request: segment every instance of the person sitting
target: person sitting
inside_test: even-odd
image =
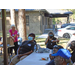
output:
[[[62,48],[64,48],[60,45],[54,45],[53,48],[53,55],[55,52],[56,54],[58,50]],[[45,65],[55,65],[54,60],[55,57],[53,56],[51,56],[51,53],[49,56],[51,61]]]
[[[0,47],[1,53],[2,55],[2,49],[3,43],[3,39],[4,38],[0,37]]]
[[[47,48],[52,49],[53,49],[53,46],[57,44],[59,41],[56,37],[55,39],[53,32],[49,32],[48,35],[48,37],[45,42]]]
[[[75,40],[71,42],[71,46],[70,47],[72,51],[72,54],[71,52],[72,56],[71,59],[74,64],[75,61]]]
[[[35,34],[34,33],[30,33],[28,36],[28,40],[23,42],[19,47],[17,51],[17,55],[14,57],[12,59],[10,63],[10,65],[13,65],[20,61],[20,60],[23,56],[24,59],[26,57],[34,51],[34,47],[35,43],[34,44]]]
[[[54,59],[55,65],[72,65],[73,63],[71,61],[71,56],[72,56],[69,50],[65,49],[61,48],[63,49],[59,49],[57,53],[53,54],[50,55],[56,57]]]

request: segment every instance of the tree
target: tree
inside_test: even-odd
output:
[[[73,12],[73,13],[70,17],[72,20],[72,22],[74,18],[75,20],[75,9],[62,9],[65,10]]]
[[[15,9],[10,9],[10,13],[11,19],[11,24],[15,24],[15,25],[17,29],[16,17],[15,13]]]
[[[26,20],[25,13],[25,9],[19,9],[18,12],[18,18],[19,24],[17,25],[18,31],[19,32],[21,37],[22,37],[23,41],[27,40],[27,39],[26,26]]]

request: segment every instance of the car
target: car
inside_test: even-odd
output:
[[[55,37],[58,38],[58,36],[56,36],[56,34],[54,30],[52,29],[46,29],[43,31],[45,32],[36,38],[47,38],[48,36],[48,32],[50,32],[50,31],[54,33]]]
[[[62,27],[60,28],[64,28],[70,25],[71,26],[75,26],[75,24],[73,23],[67,23],[60,26]]]
[[[66,49],[70,49],[71,42],[74,41],[75,41],[75,33],[73,33],[71,37],[66,46]]]
[[[59,28],[57,31],[57,33],[58,37],[69,38],[71,38],[72,35],[75,31],[75,26],[67,26],[64,28]]]

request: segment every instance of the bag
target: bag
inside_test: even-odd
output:
[[[9,37],[10,43],[10,45],[14,45],[14,41],[10,38]]]

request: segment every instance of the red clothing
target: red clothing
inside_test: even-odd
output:
[[[9,31],[12,37],[15,37],[13,36],[19,32],[17,31],[16,29],[14,33],[13,34],[12,29],[9,30]],[[17,40],[17,36],[13,39],[15,39],[14,42],[15,42],[19,41]]]

